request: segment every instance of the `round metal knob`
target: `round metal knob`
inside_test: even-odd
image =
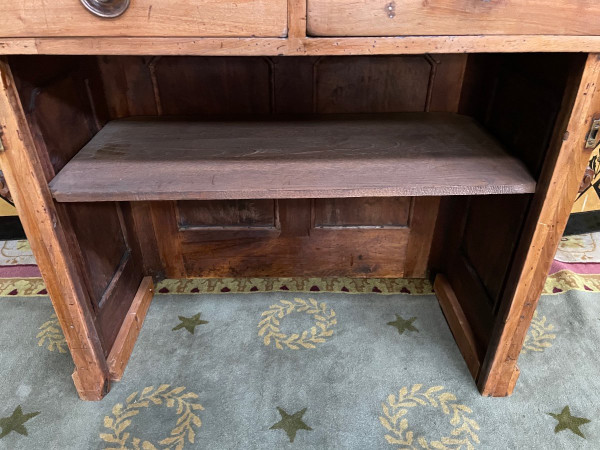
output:
[[[105,18],[114,18],[120,16],[128,9],[131,0],[80,0],[84,7],[94,15]]]

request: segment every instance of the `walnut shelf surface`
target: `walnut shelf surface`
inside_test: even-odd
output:
[[[64,168],[49,185],[56,201],[67,202],[202,199],[319,198],[377,196],[427,196],[531,193],[535,191],[535,181],[521,162],[511,156],[471,118],[449,113],[405,113],[381,115],[313,116],[307,118],[230,121],[199,121],[147,118],[135,118],[109,122]]]

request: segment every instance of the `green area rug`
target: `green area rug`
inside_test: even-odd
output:
[[[483,398],[478,393],[433,295],[313,292],[290,292],[156,295],[124,377],[100,403],[80,402],[71,381],[72,363],[47,297],[0,297],[0,449],[100,449],[104,448],[179,449],[383,449],[387,448],[506,449],[600,449],[600,294],[575,290],[542,298],[519,363],[521,374],[514,396],[507,398]]]

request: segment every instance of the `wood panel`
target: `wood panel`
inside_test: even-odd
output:
[[[307,0],[307,31],[310,36],[384,36],[407,35],[466,35],[511,34],[538,35],[548,34],[569,35],[600,35],[600,26],[594,17],[597,5],[593,0],[582,0],[575,2],[567,2],[560,0],[537,0],[533,2],[525,0],[514,0],[509,3],[495,0],[486,2],[466,0],[429,0],[424,2],[415,0],[394,0],[387,2],[371,0]]]
[[[77,203],[68,205],[54,205],[55,223],[59,222],[69,249],[71,262],[76,268],[77,280],[87,292],[85,297],[94,325],[93,332],[100,341],[104,358],[108,355],[142,277],[142,258],[138,242],[118,204],[114,203]],[[109,112],[103,97],[103,88],[95,58],[54,58],[48,57],[35,61],[25,58],[12,58],[11,63],[15,69],[17,84],[22,102],[27,106],[26,117],[30,128],[34,134],[35,149],[47,181],[70,160],[80,147],[92,138],[103,125]],[[74,375],[81,396],[88,396],[85,377]],[[74,358],[87,357],[82,347],[74,347],[72,353]],[[104,395],[108,388],[107,384],[102,393],[92,395]]]
[[[150,66],[154,60],[154,57],[121,56],[117,57],[99,56],[97,60],[100,75],[103,81],[105,96],[109,113],[111,118],[118,118],[134,116],[158,115],[158,107],[154,93],[154,86]]]
[[[467,75],[461,106],[462,111],[473,115],[483,122],[486,128],[502,142],[507,150],[524,162],[534,177],[538,177],[545,157],[560,109],[562,99],[569,74],[577,64],[578,55],[471,55],[466,69]],[[517,241],[522,231],[525,217],[531,201],[531,196],[492,196],[484,198],[474,198],[470,200],[463,234],[459,260],[468,265],[463,271],[478,279],[477,285],[486,292],[478,301],[488,301],[495,315],[504,289],[507,275],[513,259]]]
[[[111,121],[49,184],[57,201],[109,201],[205,199],[315,198],[378,196],[418,196],[529,193],[534,191],[536,184],[520,161],[506,154],[500,145],[471,119],[464,116],[438,113],[420,114],[346,116],[324,116],[314,119],[224,122],[129,120]]]
[[[534,196],[510,196],[445,200],[437,231],[445,242],[443,253],[436,251],[436,264],[446,276],[473,333],[482,367],[476,377],[480,390],[487,395],[502,396],[511,394],[518,372],[516,361],[538,297],[527,296],[509,318],[508,307],[514,294],[516,274],[539,273],[536,295],[540,293],[556,247],[554,239],[563,231],[550,232],[557,220],[549,217],[540,222],[540,237],[545,243],[537,245],[530,240],[537,208],[547,200],[548,179],[574,161],[553,165],[561,145],[572,141],[571,130],[565,132],[578,86],[583,97],[595,91],[591,80],[580,81],[585,56],[546,57],[540,66],[541,57],[537,54],[528,60],[518,55],[494,58],[476,56],[473,62],[477,63],[480,78],[475,83],[471,73],[466,80],[463,107],[467,107],[504,141],[510,152],[522,158],[534,175],[541,177]],[[520,111],[515,111],[516,122],[504,116],[520,106],[519,93],[524,93],[519,84],[532,87],[530,99],[523,102],[523,110],[536,114],[535,99],[540,99],[536,108],[546,108],[539,123]],[[506,346],[498,341],[500,331],[518,324],[518,337],[511,335]],[[559,190],[553,194],[562,198],[564,186],[561,180],[551,185]],[[571,142],[570,153],[580,155],[579,144]],[[550,64],[556,67],[551,75],[540,68]],[[523,254],[529,254],[530,262],[522,266]],[[583,136],[573,138],[583,145]],[[540,175],[540,164],[545,161]],[[469,63],[468,72],[474,69]],[[505,352],[500,357],[496,351]],[[552,210],[555,215],[561,211]]]
[[[265,58],[212,58],[167,57],[154,60],[149,65],[160,115],[239,114],[266,114],[272,111],[272,78],[270,62]]]
[[[480,197],[472,198],[463,236],[463,248],[464,256],[469,262],[477,274],[488,295],[488,300],[494,310],[500,298],[505,282],[506,275],[513,257],[518,240],[522,230],[524,218],[531,201],[530,196],[488,196],[484,198]]]
[[[55,0],[50,3],[41,1],[25,2],[18,0],[4,0],[0,5],[0,25],[4,37],[77,36],[216,36],[220,37],[245,36],[281,37],[287,35],[287,0],[249,0],[244,2],[205,0],[163,0],[157,3],[150,0],[135,0],[121,17],[114,19],[98,18],[87,11],[79,1],[65,0]]]
[[[406,251],[406,261],[404,271],[404,276],[408,278],[423,278],[428,276],[430,266],[429,262],[440,205],[441,197],[417,197],[412,200],[409,220],[410,236]]]
[[[465,228],[470,214],[472,197],[448,197],[441,200],[440,211],[435,232],[435,246],[433,250],[432,267],[433,271],[445,275],[452,290],[459,302],[475,338],[479,359],[482,360],[488,343],[494,320],[493,302],[480,278],[476,269],[464,253]],[[492,237],[504,243],[501,235]],[[506,211],[497,211],[498,214],[506,214]],[[490,236],[486,231],[485,236]]]
[[[349,198],[327,199],[314,199],[314,225],[318,228],[357,227],[400,227],[407,226],[408,222],[411,204],[411,197],[375,198]]]
[[[1,138],[4,151],[0,153],[0,162],[28,238],[40,269],[71,352],[75,366],[73,377],[80,397],[89,400],[99,400],[106,394],[110,386],[108,370],[101,343],[94,320],[90,302],[79,272],[73,260],[69,241],[61,224],[57,219],[58,215],[46,183],[46,176],[27,123],[16,89],[15,81],[7,62],[2,60],[0,64],[0,113],[3,121]]]
[[[296,114],[315,113],[314,92],[315,78],[318,78],[318,73],[315,69],[315,64],[319,61],[319,57],[273,57],[269,59],[273,65],[273,84],[272,88],[273,94],[274,112],[284,114]]]
[[[538,54],[519,54],[515,55],[469,55],[468,63],[466,67],[466,80],[460,107],[460,112],[478,118],[492,134],[500,140],[511,153],[517,156],[524,162],[535,177],[539,176],[541,165],[552,135],[554,124],[559,114],[564,88],[571,69],[580,56],[575,54],[560,54],[556,55]]]
[[[600,52],[600,36],[522,35],[486,35],[458,36],[454,34],[449,36],[359,37],[290,39],[268,38],[196,38],[191,37],[137,38],[119,37],[69,38],[0,38],[0,55],[141,55],[238,56],[283,56],[356,55],[402,55],[536,52],[556,53],[561,52]]]
[[[497,396],[509,395],[514,387],[518,373],[516,363],[551,264],[566,223],[591,151],[585,148],[585,141],[593,116],[600,112],[600,54],[590,54],[585,63],[573,64],[562,104],[561,113],[558,120],[540,178],[540,186],[533,200],[504,294],[488,350],[478,380],[479,387],[483,394]]]
[[[276,206],[276,200],[240,200],[218,201],[177,201],[178,225],[180,229],[219,227],[252,228],[273,228],[277,226],[278,219]]]
[[[90,295],[95,305],[99,305],[106,289],[121,264],[124,255],[128,250],[123,234],[115,203],[74,203],[68,207],[68,214],[79,248],[82,253],[86,276],[90,279],[91,290]]]
[[[98,132],[106,119],[106,107],[101,96],[96,94],[102,91],[102,85],[96,70],[95,59],[90,57],[78,58],[54,57],[44,57],[34,60],[30,58],[13,57],[10,61],[17,83],[19,94],[35,139],[39,147],[43,147],[44,159],[49,159],[52,167],[48,172],[50,176],[62,169],[67,162]]]
[[[294,209],[290,209],[294,216],[287,218],[282,217],[282,233],[269,237],[262,237],[255,235],[226,234],[219,236],[214,233],[212,238],[203,233],[197,234],[193,231],[181,233],[183,251],[187,276],[205,276],[209,277],[230,276],[270,277],[323,276],[389,277],[402,276],[409,229],[390,230],[346,229],[329,230],[311,229],[309,235],[301,236],[284,236],[284,231],[287,227],[286,220],[297,222],[301,219]]]
[[[351,96],[356,104],[364,105],[358,112],[399,112],[428,110],[446,112],[456,112],[463,75],[467,59],[466,55],[438,55],[432,56],[418,56],[356,57],[279,57],[265,58],[249,57],[239,58],[145,57],[101,56],[99,61],[112,119],[138,115],[229,114],[264,113],[272,112],[284,114],[337,112],[346,113],[358,109],[352,105]]]
[[[283,276],[378,276],[387,277],[404,276],[406,267],[419,267],[420,272],[414,271],[414,276],[425,277],[431,235],[424,240],[420,228],[396,227],[391,228],[345,227],[315,228],[310,199],[279,200],[279,228],[265,227],[177,227],[175,202],[153,202],[155,222],[160,218],[156,236],[167,277],[179,277]],[[411,210],[415,215],[430,219],[418,222],[426,229],[432,229],[437,211],[437,202],[433,206],[425,202]],[[407,248],[423,246],[425,250],[418,254],[407,253]],[[409,245],[411,239],[416,241]]]
[[[126,228],[128,245],[134,258],[141,261],[144,275],[148,275],[156,279],[160,279],[164,278],[164,269],[159,250],[156,235],[157,232],[154,225],[152,204],[148,202],[131,202],[127,203],[123,202],[120,205],[123,216],[123,221]]]
[[[447,278],[442,274],[438,274],[435,279],[434,285],[434,289],[442,310],[468,368],[472,376],[476,377],[480,370],[481,362],[478,352],[478,347],[476,338],[471,328],[468,320]]]
[[[148,309],[154,293],[154,285],[151,277],[145,277],[140,284],[139,288],[120,329],[107,360],[109,368],[111,380],[116,381],[120,381],[122,377],[138,336],[140,332]]]
[[[392,199],[366,198],[361,200],[367,204],[376,205],[381,200],[390,200],[388,205],[399,207],[395,214],[400,222],[415,223],[415,229],[404,226],[380,227],[383,217],[391,217],[388,211],[378,209],[350,215],[348,205],[342,205],[340,213],[332,217],[319,211],[318,201],[306,199],[279,200],[279,228],[245,227],[223,227],[215,231],[200,227],[179,229],[180,250],[166,255],[166,259],[174,261],[177,266],[181,254],[187,276],[221,277],[226,276],[244,276],[248,277],[273,276],[287,277],[300,276],[373,276],[390,277],[405,276],[408,267],[412,276],[425,277],[431,237],[426,230],[432,230],[437,212],[437,202],[413,202],[411,198]],[[318,222],[319,218],[336,224],[332,226],[324,226]],[[414,221],[410,217],[404,218],[410,205],[410,214],[421,219]],[[169,238],[157,237],[166,246]],[[420,247],[422,252],[408,251]],[[178,268],[166,275],[177,274]],[[337,199],[323,204],[335,204]],[[343,199],[351,202],[359,199]],[[367,224],[376,223],[376,227]]]
[[[103,339],[103,345],[105,357],[109,355],[126,318],[131,305],[135,297],[143,275],[140,266],[131,255],[129,250],[122,255],[121,262],[112,277],[106,288],[101,300],[97,320]]]
[[[316,85],[315,94],[316,112],[325,113],[381,112],[418,111],[426,111],[429,81],[432,70],[431,63],[425,58],[419,56],[411,57],[366,57],[357,56],[353,57],[329,57],[321,59],[315,68],[319,75],[315,80]]]

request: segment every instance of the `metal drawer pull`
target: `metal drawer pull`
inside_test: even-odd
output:
[[[123,14],[129,6],[131,0],[80,0],[84,7],[94,15],[105,18],[114,18]]]

